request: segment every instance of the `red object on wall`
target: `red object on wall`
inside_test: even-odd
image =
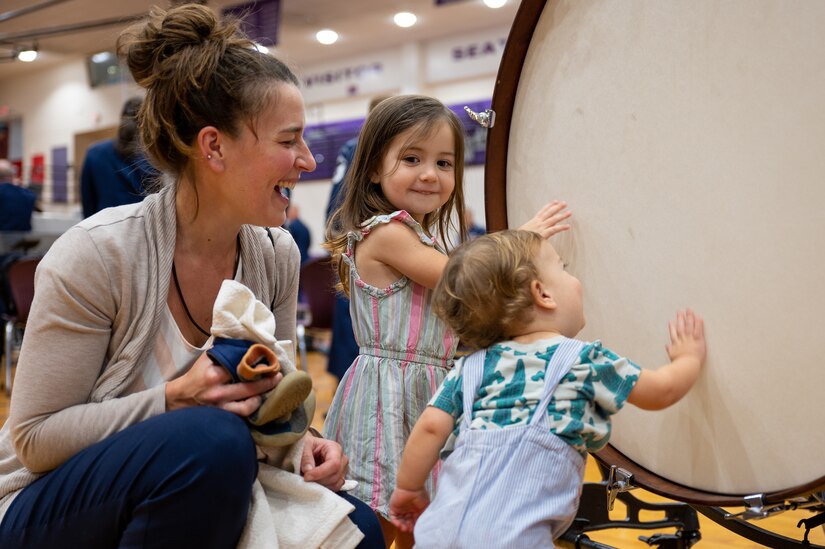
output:
[[[32,156],[31,174],[29,184],[33,186],[36,185],[43,186],[45,179],[45,158],[43,154],[37,154]]]

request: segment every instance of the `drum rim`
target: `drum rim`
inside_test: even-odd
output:
[[[612,445],[608,444],[598,452],[591,454],[599,463],[607,467],[614,465],[630,472],[634,476],[632,484],[643,488],[658,495],[691,504],[720,507],[724,507],[748,505],[744,499],[754,494],[728,494],[709,492],[676,483],[656,473],[649,470],[633,461]],[[809,495],[825,488],[825,479],[819,479],[797,487],[762,494],[762,505],[781,503],[792,498]]]
[[[485,207],[486,225],[488,232],[507,229],[506,177],[509,137],[514,104],[523,65],[537,24],[546,4],[546,0],[522,0],[515,17],[504,49],[495,84],[491,106],[496,115],[495,123],[488,133],[485,166]]]
[[[496,79],[491,108],[496,114],[495,125],[489,130],[486,151],[485,174],[485,205],[486,225],[489,232],[507,229],[507,169],[509,137],[516,96],[523,67],[534,33],[547,2],[543,0],[522,0],[517,12],[506,43]],[[592,455],[605,466],[615,465],[625,468],[634,474],[635,481],[640,486],[659,495],[688,503],[717,506],[738,506],[744,503],[743,498],[752,494],[724,494],[704,491],[675,483],[637,464],[609,443],[604,449]],[[825,476],[801,485],[764,494],[763,503],[778,503],[794,497],[804,496],[825,488]]]

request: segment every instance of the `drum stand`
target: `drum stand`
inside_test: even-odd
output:
[[[658,533],[651,536],[639,536],[640,541],[664,549],[683,549],[690,548],[701,539],[697,511],[723,527],[747,539],[774,549],[788,549],[802,547],[810,549],[825,549],[822,545],[811,545],[807,538],[811,529],[825,524],[825,492],[773,505],[763,505],[758,501],[749,501],[745,511],[734,515],[720,507],[682,503],[657,503],[645,502],[627,492],[637,487],[633,483],[633,475],[622,468],[611,466],[609,470],[600,464],[600,468],[606,480],[596,483],[584,483],[577,516],[570,528],[557,541],[557,546],[573,549],[587,548],[598,549],[616,549],[592,540],[584,533],[611,528],[653,529],[677,527],[675,534]],[[762,518],[783,512],[803,509],[819,513],[809,518],[800,520],[797,526],[805,529],[803,540],[796,540],[758,527],[747,521]],[[609,515],[616,498],[626,505],[626,517],[619,520],[612,520]],[[639,515],[642,510],[664,512],[665,518],[657,520],[641,521]]]
[[[691,504],[695,509],[721,526],[747,539],[775,549],[787,549],[801,547],[812,549],[825,549],[822,545],[812,545],[808,540],[810,530],[825,523],[825,505],[812,498],[800,498],[800,500],[783,503],[762,511],[763,515],[758,517],[752,515],[748,518],[761,518],[781,512],[802,509],[818,512],[815,516],[798,521],[797,528],[805,527],[804,540],[797,540],[760,528],[749,522],[731,514],[719,507],[706,506]],[[749,508],[741,515],[747,517],[749,513],[755,512],[753,508]]]
[[[701,539],[698,517],[696,511],[685,503],[658,503],[646,502],[637,498],[627,491],[636,487],[631,484],[632,476],[621,469],[612,467],[607,479],[597,483],[584,483],[577,516],[570,528],[556,541],[558,546],[574,549],[586,548],[603,549],[613,549],[612,547],[589,539],[584,532],[613,528],[625,528],[649,530],[676,527],[677,531],[673,534],[656,533],[651,536],[640,536],[640,540],[662,549],[688,549]],[[612,520],[609,515],[616,498],[626,505],[626,517],[619,520]],[[644,521],[640,520],[640,511],[664,512],[665,518],[657,520]]]

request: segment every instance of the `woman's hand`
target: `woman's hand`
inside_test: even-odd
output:
[[[311,436],[306,436],[301,463],[301,472],[305,480],[309,482],[315,482],[333,491],[339,491],[344,483],[349,460],[343,453],[341,445],[336,442]]]
[[[257,381],[230,384],[231,376],[222,366],[215,365],[204,352],[183,376],[166,383],[166,403],[167,411],[194,406],[210,406],[226,410],[242,417],[247,417],[261,405],[261,395],[275,387],[283,377],[281,373],[263,377]]]
[[[565,210],[567,203],[563,201],[553,200],[540,209],[531,219],[518,229],[536,232],[546,239],[553,235],[563,231],[569,230],[570,224],[558,224],[562,221],[569,218],[573,213]]]

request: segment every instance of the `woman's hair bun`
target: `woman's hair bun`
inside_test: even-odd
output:
[[[167,60],[173,59],[181,54],[186,55],[186,63],[194,63],[198,66],[214,66],[229,41],[233,39],[237,40],[237,24],[233,22],[221,22],[210,8],[197,4],[186,4],[169,10],[154,8],[149,13],[148,20],[139,22],[122,33],[117,42],[118,55],[125,61],[136,82],[143,87],[149,87],[158,79],[166,76]]]

